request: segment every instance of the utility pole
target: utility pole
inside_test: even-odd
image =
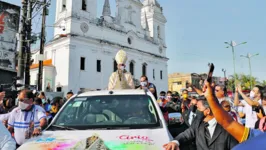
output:
[[[253,87],[252,82],[252,76],[251,63],[251,58],[255,56],[258,56],[260,54],[258,53],[253,55],[248,53],[246,56],[242,55],[239,57],[243,57],[248,59],[249,64],[249,68],[250,82],[250,90],[252,90],[252,85]]]
[[[46,39],[45,34],[46,16],[47,4],[46,0],[43,0],[43,5],[42,20],[41,38],[40,45],[40,53],[39,66],[38,81],[38,90],[41,91],[42,91],[42,83],[43,79],[42,81],[43,75],[43,59],[44,47]]]
[[[224,74],[224,90],[226,97],[227,95],[227,84],[226,71],[227,70],[223,69],[222,70]]]
[[[243,42],[239,44],[235,43],[237,42],[231,41],[230,43],[228,42],[223,42],[227,45],[229,45],[225,48],[230,48],[231,47],[232,48],[233,60],[234,74],[234,85],[236,89],[236,75],[235,60],[235,47],[241,45],[245,44],[248,42]]]
[[[28,0],[22,0],[22,13],[20,25],[19,32],[19,45],[20,43],[19,47],[18,64],[18,68],[17,77],[19,78],[18,82],[23,84],[24,76],[24,70],[25,60],[24,62],[25,54],[25,48],[26,50],[25,39],[26,35],[25,34],[25,23],[27,15]]]
[[[29,0],[28,3],[27,20],[26,19],[27,33],[27,47],[26,51],[25,68],[25,86],[26,88],[29,87],[30,83],[30,73],[31,57],[31,35],[32,27],[31,29],[32,23],[32,4],[33,4],[32,0]]]

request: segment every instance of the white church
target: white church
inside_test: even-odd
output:
[[[38,65],[38,61],[40,58],[44,60],[43,79],[42,89],[45,90],[49,83],[52,90],[56,92],[56,88],[60,86],[65,93],[71,90],[75,92],[86,89],[97,90],[106,89],[108,84],[109,78],[112,72],[116,70],[115,54],[121,49],[127,52],[128,58],[126,69],[131,72],[135,79],[139,80],[142,75],[146,75],[149,79],[149,81],[155,84],[157,88],[157,92],[168,90],[168,75],[167,66],[168,58],[166,57],[165,28],[166,19],[163,13],[163,9],[156,0],[145,0],[142,2],[139,0],[116,0],[116,9],[115,16],[111,16],[111,12],[109,0],[105,0],[101,17],[97,17],[97,0],[57,0],[56,5],[56,15],[53,41],[45,46],[44,55],[40,55],[38,50],[33,53],[31,57],[35,60],[31,68],[31,85],[37,85]]]

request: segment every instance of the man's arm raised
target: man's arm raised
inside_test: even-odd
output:
[[[248,137],[249,131],[249,129],[240,124],[231,117],[230,114],[223,109],[222,108],[219,104],[218,100],[214,97],[210,83],[209,83],[206,81],[205,85],[207,88],[205,93],[204,94],[210,106],[215,118],[220,125],[236,139],[237,141],[241,142],[245,141]]]

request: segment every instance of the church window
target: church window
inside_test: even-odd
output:
[[[158,38],[160,38],[161,35],[160,34],[161,30],[160,32],[160,26],[158,26],[157,29]]]
[[[161,69],[160,74],[160,78],[162,81],[163,77],[163,71]]]
[[[66,10],[66,0],[62,0],[62,11]]]
[[[142,75],[143,75],[147,76],[146,72],[147,68],[147,64],[145,62],[142,66]]]
[[[134,76],[134,63],[135,62],[131,61],[129,66],[129,70],[132,76],[133,74]]]
[[[117,64],[116,60],[114,60],[113,65],[114,70],[115,72],[118,68],[117,69]]]
[[[153,69],[153,78],[155,81],[155,69]]]
[[[126,40],[128,40],[128,44],[132,44],[132,39],[130,37]]]
[[[101,72],[101,60],[97,60],[97,72]]]
[[[85,70],[85,57],[81,57],[80,60],[80,70]]]
[[[87,9],[87,5],[86,0],[82,0],[82,10],[86,11]]]

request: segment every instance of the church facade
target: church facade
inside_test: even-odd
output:
[[[111,10],[109,0],[105,0],[101,17],[97,17],[97,0],[57,0],[55,25],[54,32],[54,40],[45,46],[44,55],[40,55],[39,51],[35,51],[32,56],[35,61],[31,68],[31,85],[37,84],[38,65],[38,59],[44,58],[43,83],[43,91],[49,85],[54,92],[59,85],[64,92],[70,91],[77,92],[81,89],[86,89],[97,90],[106,89],[108,84],[109,78],[112,72],[116,70],[116,63],[114,59],[117,52],[121,49],[127,52],[128,58],[126,65],[126,69],[131,72],[135,79],[139,79],[143,74],[148,77],[150,82],[154,83],[157,87],[157,91],[168,90],[167,59],[166,55],[165,30],[166,17],[164,17],[162,8],[156,0],[145,0],[141,3],[140,0],[116,0],[116,9],[115,16],[111,16]]]

